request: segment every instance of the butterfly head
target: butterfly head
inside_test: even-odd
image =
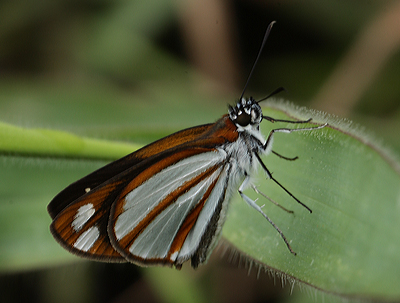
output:
[[[261,108],[257,102],[251,97],[248,99],[242,98],[236,105],[235,107],[230,106],[228,111],[230,119],[233,121],[238,128],[238,131],[241,131],[245,129],[257,129],[263,117]]]

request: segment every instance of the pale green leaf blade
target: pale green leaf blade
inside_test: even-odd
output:
[[[258,195],[259,205],[266,204],[263,209],[282,231],[289,240],[297,256],[291,254],[274,228],[258,213],[237,197],[232,204],[223,232],[224,237],[240,251],[261,264],[324,291],[344,295],[349,297],[376,298],[391,300],[400,298],[400,181],[400,177],[392,160],[380,149],[374,146],[363,136],[358,138],[332,127],[327,127],[319,130],[276,135],[273,149],[281,154],[290,157],[299,156],[297,161],[287,161],[270,154],[264,158],[264,162],[279,182],[304,203],[312,209],[312,214],[293,200],[271,180],[265,180],[265,174],[260,172],[255,182],[259,189],[279,203],[290,209],[294,210],[294,214],[287,213]],[[291,118],[277,110],[268,109],[263,113],[278,118]],[[264,134],[268,134],[271,128],[279,127],[263,122],[262,127]],[[258,197],[249,189],[245,193],[254,198]],[[302,114],[300,118],[314,117]],[[294,127],[288,123],[282,127]]]
[[[0,122],[0,154],[24,154],[34,156],[56,156],[67,157],[101,159],[114,159],[127,154],[138,148],[138,145],[129,144],[121,142],[115,142],[111,144],[107,141],[103,140],[80,137],[67,132],[45,129],[29,129],[20,127],[5,123]]]

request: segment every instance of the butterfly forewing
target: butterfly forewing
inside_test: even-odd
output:
[[[203,227],[194,228],[202,209],[215,188],[220,176],[226,155],[219,147],[237,139],[237,133],[233,132],[234,126],[226,115],[215,123],[192,128],[176,133],[147,146],[127,156],[104,167],[69,186],[53,199],[48,208],[53,220],[51,230],[55,238],[66,248],[72,252],[88,258],[114,262],[119,262],[126,259],[137,263],[146,264],[158,263],[173,264],[183,246],[185,250],[180,255],[180,260],[187,259],[195,252],[205,228],[208,218],[202,220]],[[149,243],[149,248],[134,249],[138,243]],[[163,233],[162,237],[151,237],[155,234],[153,230]],[[192,240],[184,241],[189,235]],[[172,220],[167,217],[172,216]]]

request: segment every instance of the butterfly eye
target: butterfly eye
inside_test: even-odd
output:
[[[242,112],[242,113],[238,115],[237,119],[234,121],[241,126],[246,126],[250,124],[251,120],[251,119],[250,115],[244,112]]]

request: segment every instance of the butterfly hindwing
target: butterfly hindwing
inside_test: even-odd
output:
[[[209,150],[196,148],[182,151],[164,159],[152,167],[145,170],[127,185],[119,198],[113,206],[109,228],[109,235],[114,246],[127,260],[144,265],[149,264],[181,264],[194,255],[199,246],[208,224],[217,207],[220,197],[225,195],[226,163],[226,152],[214,148]]]

